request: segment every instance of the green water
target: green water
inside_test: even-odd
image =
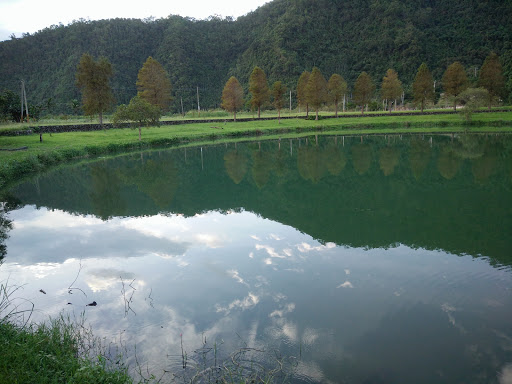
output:
[[[0,276],[25,285],[24,290],[37,307],[39,318],[65,311],[85,310],[93,328],[106,337],[115,338],[122,332],[126,343],[138,344],[137,350],[153,371],[173,370],[184,376],[179,343],[182,337],[191,355],[204,339],[221,344],[226,357],[241,344],[286,355],[286,372],[297,382],[398,383],[504,383],[512,378],[512,239],[512,137],[490,136],[415,136],[327,137],[233,144],[141,153],[58,169],[16,187],[5,195],[7,217],[13,224],[4,243],[6,253]],[[264,353],[263,363],[272,367],[276,358]],[[84,307],[94,299],[98,307]]]

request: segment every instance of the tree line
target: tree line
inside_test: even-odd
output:
[[[168,111],[172,100],[171,93],[172,87],[170,79],[163,66],[156,60],[150,56],[139,71],[136,84],[138,94],[130,100],[129,105],[123,104],[117,107],[113,119],[115,124],[129,121],[136,122],[139,129],[139,141],[141,137],[141,126],[157,123],[162,114]],[[450,64],[443,74],[442,84],[445,96],[450,99],[455,110],[458,103],[466,104],[466,109],[485,103],[490,109],[493,104],[503,98],[505,93],[505,79],[498,55],[493,52],[488,55],[480,69],[478,81],[471,84],[461,63],[457,62]],[[255,66],[249,78],[249,100],[245,101],[243,88],[236,76],[231,76],[224,86],[221,107],[232,114],[236,122],[236,113],[249,105],[251,109],[256,110],[260,119],[261,110],[271,106],[278,112],[278,121],[286,101],[287,87],[280,81],[275,81],[270,88],[266,74],[260,67]],[[95,61],[90,54],[83,54],[76,72],[76,83],[82,92],[83,109],[86,115],[98,115],[101,125],[103,113],[113,106],[114,100],[108,81],[112,75],[112,66],[105,57]],[[311,107],[315,112],[315,119],[318,120],[320,110],[325,104],[334,105],[336,117],[338,116],[339,102],[343,103],[343,113],[349,94],[349,86],[340,74],[332,74],[327,82],[319,68],[314,67],[311,72],[305,70],[299,77],[296,87],[297,102],[299,106],[305,108],[307,119]],[[434,79],[426,63],[422,63],[418,69],[412,85],[414,102],[423,112],[427,103],[435,100]],[[379,96],[389,113],[396,109],[400,98],[403,104],[404,87],[395,69],[388,69],[382,80]],[[363,71],[356,79],[350,99],[364,113],[365,108],[375,97],[376,86],[369,75]]]
[[[502,66],[496,53],[492,52],[488,56],[481,67],[478,80],[471,84],[461,63],[455,62],[448,66],[443,76],[442,84],[445,94],[452,102],[455,111],[458,103],[462,103],[469,107],[478,106],[485,103],[490,109],[494,102],[498,102],[504,98],[506,90]],[[343,113],[349,92],[348,84],[342,76],[334,73],[327,82],[321,71],[317,67],[313,67],[312,72],[304,71],[298,79],[296,91],[298,105],[305,108],[307,118],[309,114],[309,107],[313,108],[316,115],[314,119],[318,120],[320,108],[327,104],[334,105],[336,118],[338,114],[339,104],[343,100]],[[423,112],[427,102],[435,102],[435,83],[432,75],[426,63],[422,63],[417,72],[412,85],[414,102]],[[380,97],[389,113],[396,107],[401,97],[403,102],[404,89],[396,71],[389,68],[382,80],[380,92]],[[249,79],[250,107],[258,109],[258,119],[262,107],[269,104],[270,95],[265,73],[261,68],[255,67]],[[376,97],[375,91],[376,87],[370,76],[364,70],[357,78],[354,84],[351,98],[354,104],[360,108],[363,115],[365,107]],[[234,75],[227,82],[222,95],[222,107],[233,113],[236,121],[236,111],[244,108],[243,89]],[[280,111],[284,104],[284,95],[285,89],[280,81],[276,81],[272,88],[272,102],[280,117]]]

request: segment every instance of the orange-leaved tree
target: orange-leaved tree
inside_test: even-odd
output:
[[[76,85],[82,90],[82,98],[83,108],[86,115],[91,116],[99,114],[99,123],[103,125],[103,113],[107,111],[114,103],[114,99],[109,82],[113,74],[112,66],[108,59],[102,57],[96,62],[90,54],[83,54],[77,67],[76,80]]]
[[[236,121],[236,112],[241,109],[244,104],[244,94],[243,89],[240,84],[236,77],[232,76],[226,83],[222,93],[222,102],[221,107],[227,111],[232,112],[234,117],[234,121]]]
[[[333,74],[330,78],[327,84],[329,101],[334,103],[335,107],[335,116],[338,117],[338,104],[340,100],[344,97],[347,91],[347,84],[343,77],[338,74]]]
[[[164,112],[168,110],[170,103],[172,99],[171,94],[171,83],[167,73],[161,64],[150,56],[139,71],[136,83],[138,92],[137,95],[151,104],[159,107]]]
[[[392,69],[388,69],[385,76],[384,76],[381,88],[381,98],[388,101],[389,107],[389,114],[393,110],[391,108],[393,100],[395,101],[395,109],[396,111],[396,100],[403,94],[402,82],[398,79],[398,75],[396,71]]]
[[[258,112],[258,118],[260,118],[260,114],[261,108],[269,101],[270,91],[268,85],[266,76],[263,70],[256,66],[253,70],[250,76],[249,83],[249,91],[252,96],[250,101],[252,108],[257,108]]]
[[[320,108],[327,100],[327,83],[325,79],[320,70],[316,67],[314,67],[309,77],[308,82],[306,88],[306,95],[307,103],[312,106],[315,110],[316,116],[315,120],[318,120],[318,113]]]
[[[443,89],[447,95],[453,97],[454,101],[453,107],[455,111],[456,109],[457,101],[460,94],[467,89],[468,85],[468,80],[464,68],[460,62],[455,62],[448,66],[443,76],[442,81]]]
[[[428,100],[433,102],[435,98],[434,83],[432,75],[426,64],[427,63],[422,63],[419,68],[415,77],[413,84],[413,93],[414,101],[418,106],[419,104],[422,112],[423,112],[425,105]]]
[[[494,100],[504,95],[505,87],[505,80],[501,63],[497,54],[492,51],[485,60],[480,70],[479,79],[479,85],[487,90],[489,94],[488,101],[488,108],[490,109]]]
[[[306,71],[304,71],[299,78],[297,85],[297,98],[299,107],[305,107],[306,109],[306,117],[310,116],[309,115],[309,107],[306,95],[306,88],[309,80],[310,72]]]
[[[361,114],[365,113],[364,112],[364,108],[369,102],[373,96],[375,90],[375,86],[370,76],[366,72],[362,72],[358,77],[354,85],[354,100],[355,104],[361,106]]]
[[[276,81],[273,85],[272,90],[273,100],[273,104],[276,109],[278,112],[278,122],[280,125],[280,113],[285,103],[285,99],[284,96],[287,90],[286,86],[280,81]]]

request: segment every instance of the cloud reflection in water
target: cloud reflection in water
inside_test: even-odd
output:
[[[301,349],[302,359],[297,365],[295,375],[313,382],[335,381],[338,365],[345,364],[347,371],[355,359],[374,359],[369,350],[387,351],[390,362],[405,356],[393,347],[396,339],[384,337],[392,329],[400,336],[404,328],[394,326],[398,321],[413,319],[426,336],[418,342],[427,344],[438,329],[443,330],[443,339],[450,338],[453,352],[464,351],[465,343],[481,341],[471,331],[471,321],[466,321],[468,314],[484,313],[486,322],[499,324],[508,308],[502,305],[468,308],[469,303],[459,304],[468,295],[476,299],[473,303],[510,302],[510,294],[502,288],[511,282],[510,273],[493,269],[483,260],[453,256],[440,251],[415,250],[401,245],[391,249],[364,249],[339,247],[332,243],[323,244],[294,229],[247,212],[225,214],[210,212],[190,217],[167,215],[133,218],[114,218],[104,221],[88,216],[79,216],[27,206],[11,213],[15,226],[8,241],[9,253],[0,272],[0,281],[10,274],[20,283],[27,283],[25,290],[44,316],[57,314],[61,311],[83,311],[98,335],[114,339],[121,335],[126,343],[136,344],[145,361],[154,361],[157,370],[173,362],[180,353],[180,334],[189,351],[199,346],[204,335],[210,340],[225,340],[224,348],[236,348],[240,341],[234,336],[235,332],[252,346],[279,350],[295,357]],[[134,286],[132,307],[134,312],[126,314],[121,288],[132,281]],[[436,322],[421,323],[433,310],[441,313]],[[77,276],[75,285],[85,292],[69,294],[67,289]],[[464,340],[455,324],[462,326],[474,340]],[[499,383],[506,383],[510,370],[504,366]],[[97,308],[84,307],[91,300],[97,301]],[[476,285],[468,276],[479,276]],[[428,306],[410,305],[417,302],[426,302]],[[37,294],[42,287],[48,295]],[[457,281],[458,289],[454,289],[452,281]]]

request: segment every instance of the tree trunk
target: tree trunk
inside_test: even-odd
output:
[[[232,113],[234,113],[234,122],[236,122],[236,110]]]
[[[278,124],[280,124],[280,111],[281,111],[279,108],[278,113]]]
[[[318,119],[318,109],[315,110],[316,114],[315,120],[317,121]]]
[[[262,107],[258,106],[258,119],[260,119],[260,108]]]
[[[139,141],[141,141],[141,129],[140,125],[138,129],[139,133]]]
[[[309,116],[309,106],[310,105],[306,104],[306,118],[310,117]]]
[[[363,116],[364,112],[364,105],[363,103],[361,110],[361,113]]]
[[[338,118],[338,102],[336,99],[335,104],[335,117]]]
[[[99,123],[102,127],[103,125],[103,115],[101,111],[99,114]]]

